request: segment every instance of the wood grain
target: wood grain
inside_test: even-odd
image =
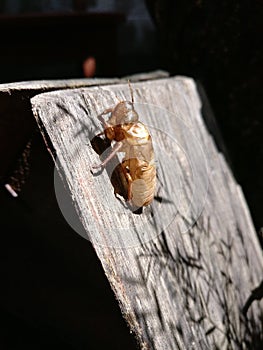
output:
[[[33,111],[61,175],[66,181],[72,198],[87,235],[92,242],[121,308],[123,314],[142,349],[236,349],[251,348],[252,341],[260,332],[260,317],[262,313],[262,304],[256,300],[251,306],[245,319],[241,311],[252,289],[260,283],[263,264],[262,255],[241,188],[235,181],[222,155],[217,150],[213,140],[205,127],[200,113],[201,105],[194,81],[183,76],[155,81],[133,83],[135,106],[143,123],[147,125],[152,135],[156,157],[158,182],[155,201],[140,214],[132,212],[122,199],[114,196],[110,176],[117,163],[98,174],[91,173],[92,166],[100,161],[90,142],[101,129],[96,116],[104,110],[123,100],[130,100],[130,92],[127,84],[85,88],[41,94],[31,99]]]
[[[0,182],[10,181],[10,176],[12,176],[17,169],[17,163],[33,134],[36,128],[36,124],[32,114],[30,102],[30,98],[43,92],[87,86],[116,83],[120,79],[75,79],[71,80],[48,80],[16,82],[5,84],[0,84],[0,137],[1,141],[0,154],[1,161],[0,166]]]

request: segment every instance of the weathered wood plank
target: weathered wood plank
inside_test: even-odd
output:
[[[120,81],[120,79],[116,78],[115,79],[111,78],[81,78],[77,79],[53,80],[45,80],[25,81],[9,83],[0,84],[0,92],[7,92],[10,94],[15,91],[19,91],[20,93],[28,91],[32,91],[36,93],[40,93],[46,91],[59,90],[61,89],[76,88],[106,84],[116,83]]]
[[[150,80],[157,79],[165,78],[169,77],[169,73],[165,71],[161,70],[156,70],[156,71],[144,73],[140,73],[126,76],[121,80],[125,81],[129,80],[132,82],[137,82]]]
[[[91,173],[91,166],[100,160],[89,142],[100,129],[96,116],[107,108],[116,104],[121,99],[131,100],[128,84],[80,89],[42,94],[32,99],[33,112],[47,142],[52,144],[54,158],[61,174],[66,179],[69,190],[87,234],[87,238],[91,240],[117,298],[124,316],[143,349],[232,349],[251,348],[252,338],[260,334],[260,318],[263,308],[258,301],[254,302],[248,312],[247,319],[243,318],[241,311],[252,289],[260,283],[263,264],[262,255],[241,188],[236,183],[223,157],[217,150],[213,140],[205,128],[200,111],[201,106],[194,82],[189,78],[178,77],[167,79],[133,84],[135,105],[142,122],[148,125],[153,138],[158,174],[157,198],[150,207],[145,208],[141,214],[132,213],[122,201],[115,198],[109,176],[112,168],[95,175]]]

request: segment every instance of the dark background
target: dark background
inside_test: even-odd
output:
[[[165,68],[172,75],[186,75],[194,78],[205,90],[225,142],[227,159],[238,182],[243,188],[257,232],[263,225],[262,207],[263,197],[263,146],[262,142],[263,122],[263,98],[262,94],[263,68],[262,33],[263,3],[259,1],[218,1],[134,0],[125,2],[120,0],[61,1],[57,0],[33,1],[6,0],[0,2],[1,49],[0,66],[0,83],[36,79],[66,79],[84,76],[82,61],[89,56],[96,57],[96,77],[113,77]],[[39,136],[36,136],[31,162],[31,169],[28,181],[19,199],[15,200],[2,190],[0,196],[2,212],[1,227],[1,241],[0,349],[41,349],[62,347],[66,349],[135,349],[135,343],[126,326],[100,265],[90,244],[72,231],[64,221],[57,206],[53,188],[53,166]]]
[[[263,80],[263,48],[262,43],[263,27],[262,23],[263,7],[263,1],[197,1],[145,0],[160,34],[161,51],[164,65],[172,75],[180,74],[190,76],[201,82],[208,97],[224,139],[229,155],[229,161],[236,178],[242,187],[249,205],[257,232],[263,225],[262,205],[263,201],[263,144],[262,140],[263,124],[263,90],[261,85]]]

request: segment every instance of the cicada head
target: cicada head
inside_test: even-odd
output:
[[[139,117],[137,113],[134,108],[133,103],[128,101],[123,101],[119,103],[118,103],[114,109],[112,113],[111,122],[113,122],[117,125],[133,123],[136,123],[139,119]]]

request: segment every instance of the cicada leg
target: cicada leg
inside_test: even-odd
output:
[[[104,116],[105,116],[110,113],[111,113],[113,109],[111,108],[105,110],[100,114],[99,114],[97,118],[98,118],[102,125],[105,130],[108,126],[109,128],[109,124],[105,121]]]
[[[127,183],[128,181],[128,186],[127,197],[128,201],[131,201],[132,197],[132,179],[130,174],[128,173],[126,173]]]
[[[127,200],[130,201],[131,201],[132,197],[132,183],[133,181],[130,172],[128,164],[129,164],[129,161],[125,160],[126,161],[123,161],[121,165],[122,165],[122,169],[125,177],[127,181]]]
[[[112,149],[111,153],[105,158],[105,160],[98,165],[95,165],[91,167],[95,169],[99,168],[104,167],[116,154],[121,148],[122,146],[122,142],[117,142]]]

